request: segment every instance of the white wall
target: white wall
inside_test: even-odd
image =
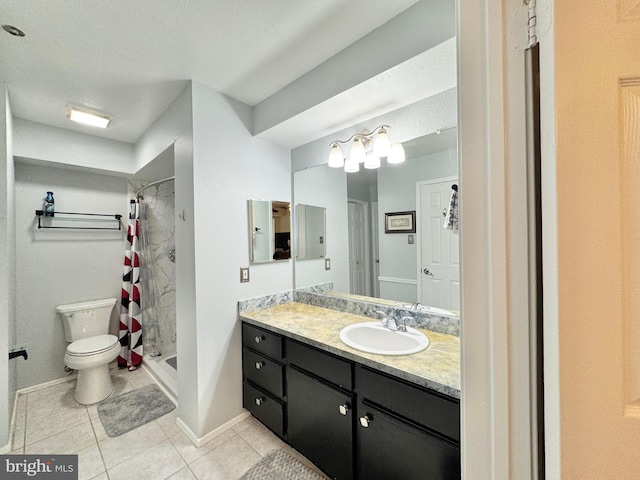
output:
[[[67,165],[92,169],[99,173],[105,173],[109,172],[131,174],[135,172],[133,144],[103,138],[74,131],[54,127],[16,118],[14,122],[14,156],[56,163],[62,166]]]
[[[300,204],[322,207],[326,208],[326,217],[325,254],[331,261],[331,270],[325,270],[324,259],[314,259],[296,260],[295,267],[295,284],[297,288],[301,288],[328,282],[333,282],[335,291],[349,292],[348,216],[347,211],[347,188],[346,175],[342,169],[330,168],[326,165],[320,165],[294,173],[294,186],[295,208]],[[294,253],[296,250],[297,212],[294,218]]]
[[[65,376],[63,358],[66,347],[61,320],[56,315],[56,305],[109,297],[120,298],[126,229],[127,201],[127,181],[122,178],[44,166],[16,163],[16,203],[16,302],[17,342],[28,347],[29,361],[18,363],[18,387],[24,388]],[[38,229],[34,210],[41,208],[46,191],[54,191],[56,211],[117,214],[123,215],[124,229],[117,231]],[[112,314],[111,333],[117,334],[118,304]]]
[[[0,85],[0,332],[7,332],[1,336],[0,347],[0,379],[7,379],[0,382],[0,453],[8,449],[10,424],[13,407],[13,403],[16,386],[16,364],[22,359],[8,361],[8,351],[15,343],[15,330],[16,326],[15,311],[16,306],[14,281],[16,270],[15,256],[14,168],[12,134],[12,118],[8,92],[4,85]]]
[[[253,137],[250,132],[251,108],[202,85],[193,82],[193,181],[194,201],[192,217],[195,223],[195,268],[196,334],[190,339],[197,356],[197,388],[199,417],[197,426],[192,428],[197,436],[201,436],[222,425],[242,412],[242,379],[240,326],[237,317],[237,300],[292,288],[291,261],[284,261],[251,266],[250,283],[240,283],[240,267],[249,266],[249,245],[247,199],[252,198],[272,198],[289,202],[291,198],[290,154],[288,150]],[[179,330],[179,355],[182,355]],[[178,291],[183,286],[178,282]]]

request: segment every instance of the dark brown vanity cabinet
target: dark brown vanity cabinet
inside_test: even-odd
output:
[[[243,357],[244,405],[254,416],[305,456],[332,478],[342,480],[360,479],[365,480],[460,480],[460,464],[459,441],[460,429],[458,400],[296,341],[243,323]]]
[[[284,340],[282,336],[267,331],[244,323],[242,335],[243,349],[243,406],[265,425],[283,439],[286,434],[286,412],[284,366]]]
[[[353,415],[354,397],[351,391],[353,363],[294,341],[287,338],[287,364],[286,373],[288,397],[288,437],[290,445],[305,456],[332,478],[350,480],[354,478],[353,443]]]
[[[459,425],[459,401],[362,366],[357,364],[355,381],[358,398],[357,411],[357,446],[356,451],[358,478],[371,480],[402,479],[460,480]]]

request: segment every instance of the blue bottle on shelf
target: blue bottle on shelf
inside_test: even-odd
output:
[[[45,216],[48,216],[53,217],[54,215],[54,201],[53,192],[48,191],[44,201],[44,210]]]

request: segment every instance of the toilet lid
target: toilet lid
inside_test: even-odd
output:
[[[74,341],[67,348],[67,354],[74,356],[80,356],[91,355],[103,352],[113,348],[114,345],[118,343],[118,339],[115,335],[104,334]]]

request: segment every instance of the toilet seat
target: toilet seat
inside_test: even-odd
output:
[[[68,345],[66,354],[73,357],[81,357],[95,355],[105,352],[114,348],[115,345],[119,343],[118,338],[114,335],[105,334],[77,340]]]

